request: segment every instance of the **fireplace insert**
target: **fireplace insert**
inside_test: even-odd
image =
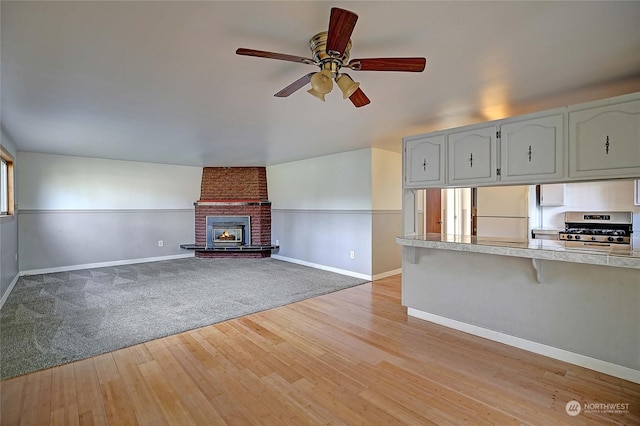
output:
[[[242,245],[243,241],[243,237],[244,225],[233,225],[226,227],[213,227],[213,246],[229,246]]]
[[[237,246],[251,245],[251,241],[250,220],[249,216],[206,216],[207,235],[206,248]]]

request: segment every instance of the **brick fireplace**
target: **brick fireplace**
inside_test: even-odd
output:
[[[195,203],[195,245],[186,245],[182,247],[196,250],[196,257],[270,257],[272,247],[271,242],[271,204],[268,200],[266,168],[262,167],[205,167],[202,174],[200,200]],[[237,244],[217,243],[211,239],[219,232],[211,230],[223,228],[225,223],[233,224],[231,233],[247,232]],[[216,228],[216,223],[223,223]]]

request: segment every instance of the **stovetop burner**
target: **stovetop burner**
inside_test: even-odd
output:
[[[603,229],[581,228],[568,228],[563,232],[573,234],[598,235],[602,235],[623,236],[627,234],[626,230],[613,229]]]
[[[610,245],[631,245],[631,235],[633,231],[633,212],[565,212],[565,230],[559,233],[560,240],[569,241],[582,244],[580,246],[593,246],[604,247]]]

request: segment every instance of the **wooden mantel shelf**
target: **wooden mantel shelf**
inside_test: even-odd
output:
[[[195,202],[193,206],[240,206],[271,205],[271,202],[268,200],[254,199],[202,199]]]

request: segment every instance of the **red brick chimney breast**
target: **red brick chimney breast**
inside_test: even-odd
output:
[[[200,200],[268,200],[266,169],[265,167],[204,167],[202,176]]]

